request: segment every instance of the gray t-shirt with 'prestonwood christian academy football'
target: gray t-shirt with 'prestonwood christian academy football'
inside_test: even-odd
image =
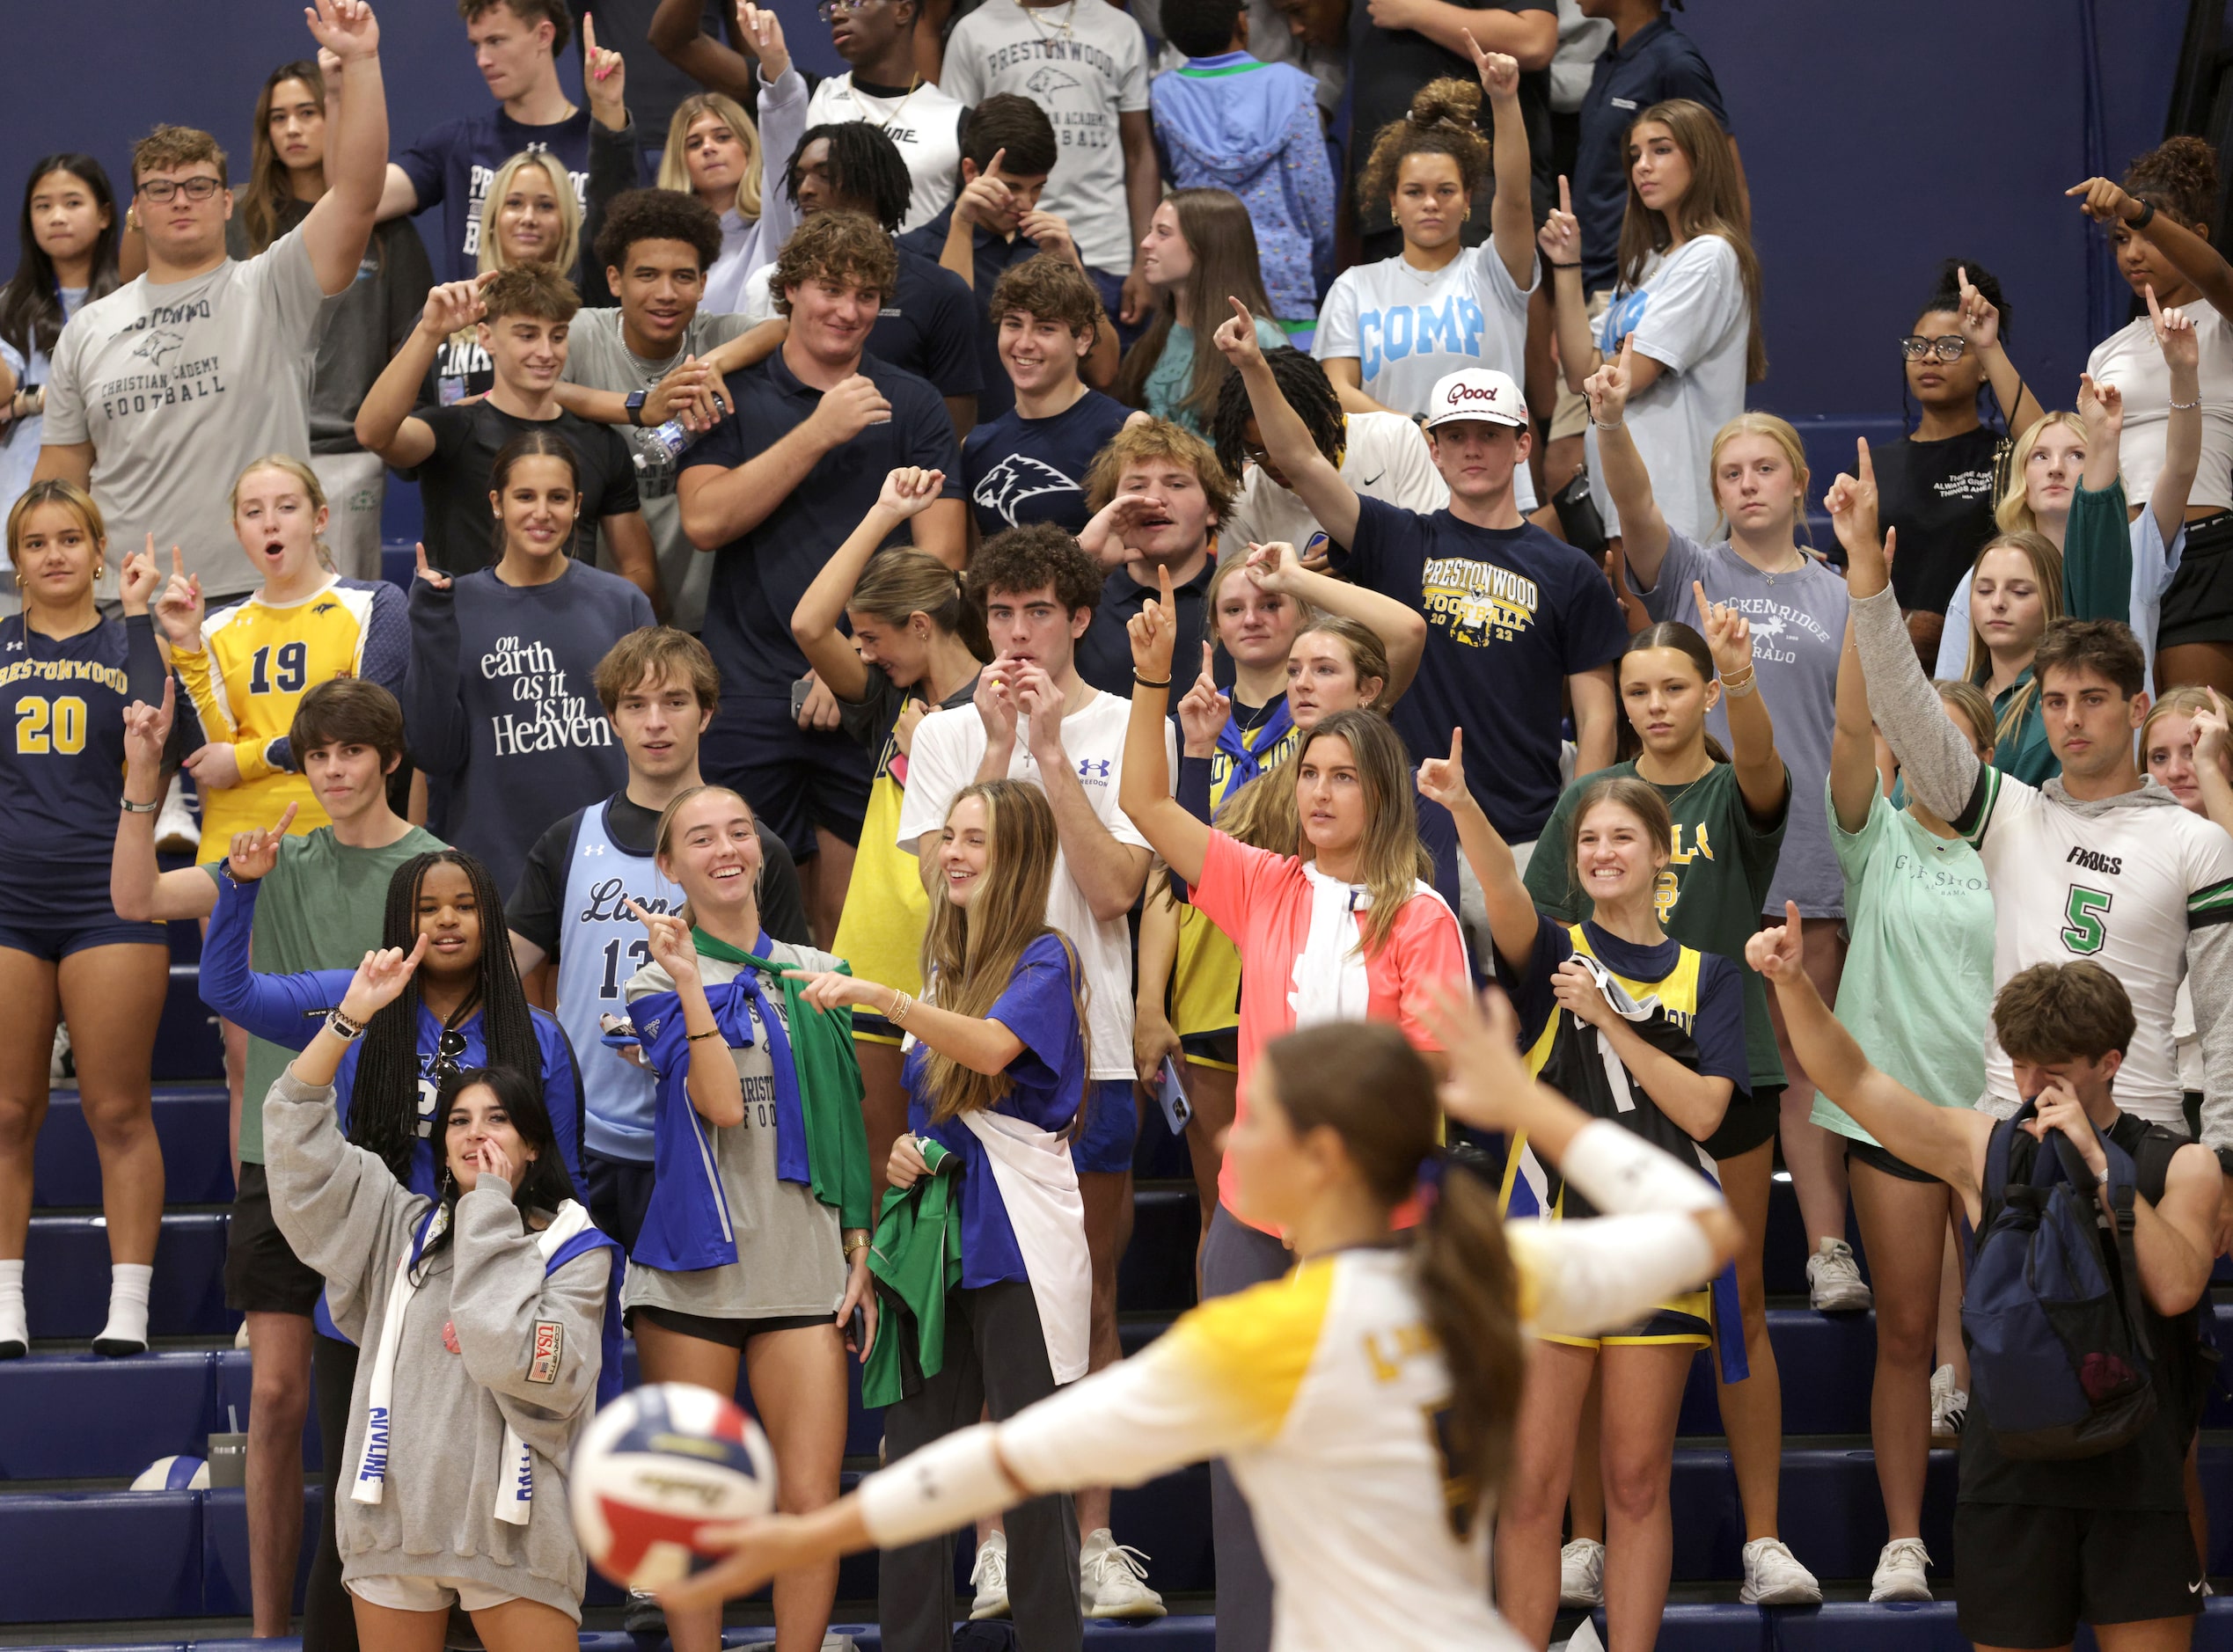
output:
[[[681,530],[677,491],[677,461],[649,428],[618,428],[634,457],[638,503],[654,543],[663,586],[670,604],[670,624],[694,633],[701,630],[714,559],[695,550]],[[687,355],[700,357],[747,330],[750,324],[742,316],[699,312],[686,328],[681,350],[658,362],[640,356],[626,347],[618,307],[580,311],[571,326],[563,381],[594,389],[625,393],[652,389]],[[597,563],[607,571],[619,571],[601,532]]]
[[[299,227],[253,260],[227,260],[191,280],[156,285],[143,276],[78,311],[56,342],[41,439],[47,446],[92,444],[92,491],[106,518],[111,573],[152,533],[163,545],[179,545],[206,598],[244,595],[261,580],[234,537],[227,500],[234,480],[251,461],[275,451],[305,456],[311,451],[308,400],[314,337],[325,296]]]

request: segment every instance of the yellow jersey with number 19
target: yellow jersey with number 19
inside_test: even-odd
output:
[[[209,742],[231,745],[240,783],[201,793],[203,859],[222,858],[237,831],[272,826],[290,800],[298,807],[290,831],[297,836],[329,823],[286,741],[300,700],[311,688],[337,676],[362,676],[401,695],[410,645],[405,594],[392,584],[334,578],[297,602],[276,605],[259,593],[206,617],[198,649],[175,651],[172,662]]]

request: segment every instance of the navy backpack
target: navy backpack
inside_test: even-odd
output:
[[[2161,1400],[2134,1240],[2137,1174],[2133,1158],[2097,1130],[2108,1166],[2105,1185],[2114,1218],[2115,1268],[2108,1265],[2100,1239],[2101,1205],[2078,1149],[2059,1130],[2035,1145],[2028,1180],[2010,1183],[2011,1156],[2022,1125],[2037,1116],[2028,1101],[2014,1117],[1997,1125],[1990,1139],[1981,1195],[1983,1223],[1973,1239],[1961,1320],[1971,1362],[1972,1426],[1982,1420],[2002,1455],[2022,1459],[2079,1459],[2113,1451],[2136,1438],[2155,1417]]]

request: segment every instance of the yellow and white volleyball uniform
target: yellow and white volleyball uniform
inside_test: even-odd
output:
[[[236,786],[203,791],[201,830],[207,858],[223,858],[235,832],[273,825],[289,801],[298,805],[291,831],[298,836],[329,822],[289,747],[288,734],[300,701],[311,687],[336,677],[359,676],[378,683],[400,698],[411,647],[405,593],[392,584],[334,577],[311,594],[291,603],[275,604],[259,593],[205,617],[199,649],[174,651],[172,662],[209,742],[231,745],[241,778]]]
[[[1224,1034],[1227,1045],[1237,1028],[1241,962],[1236,944],[1191,905],[1182,905],[1172,979],[1170,1023],[1183,1042],[1188,1061],[1237,1071],[1237,1063],[1213,1052],[1215,1035]],[[1211,819],[1230,793],[1277,769],[1298,745],[1301,733],[1286,716],[1284,694],[1258,724],[1246,729],[1230,720],[1209,763],[1208,807]],[[1288,783],[1290,775],[1274,783]]]
[[[1398,1644],[1415,1652],[1479,1652],[1524,1647],[1490,1607],[1487,1509],[1464,1520],[1472,1489],[1443,1450],[1452,1380],[1418,1296],[1409,1249],[1393,1245],[1351,1249],[1305,1261],[1285,1278],[1197,1306],[1140,1354],[1065,1388],[1003,1423],[966,1430],[903,1459],[863,1484],[862,1509],[871,1537],[886,1547],[942,1530],[1014,1499],[1102,1483],[1133,1487],[1190,1462],[1223,1456],[1248,1498],[1276,1591],[1273,1652],[1346,1652]],[[1520,1317],[1537,1331],[1581,1334],[1626,1322],[1707,1273],[1713,1260],[1702,1231],[1688,1215],[1659,1208],[1645,1213],[1505,1227],[1521,1283]],[[1710,1188],[1612,1124],[1585,1127],[1614,1170],[1593,1180],[1613,1204],[1624,1188],[1688,1210],[1718,1198]]]

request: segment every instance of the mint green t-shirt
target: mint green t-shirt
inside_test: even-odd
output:
[[[355,969],[366,952],[380,946],[390,881],[395,870],[418,855],[447,846],[423,828],[413,827],[393,844],[377,849],[353,848],[337,842],[329,826],[283,840],[277,863],[262,881],[252,935],[252,965],[260,974],[289,974],[318,969]],[[253,1036],[248,1042],[238,1151],[243,1163],[263,1163],[263,1099],[296,1052]],[[223,862],[214,862],[202,868],[216,880]],[[509,944],[500,928],[495,944]]]
[[[1985,1090],[1984,1045],[1993,989],[1995,907],[1988,877],[1977,852],[1964,839],[1937,837],[1906,810],[1893,808],[1878,786],[1861,831],[1847,833],[1828,804],[1833,841],[1843,876],[1849,944],[1837,995],[1836,1012],[1871,1063],[1918,1095],[1941,1107],[1972,1107]],[[1848,1138],[1881,1145],[1840,1107],[1818,1093],[1812,1122]]]

